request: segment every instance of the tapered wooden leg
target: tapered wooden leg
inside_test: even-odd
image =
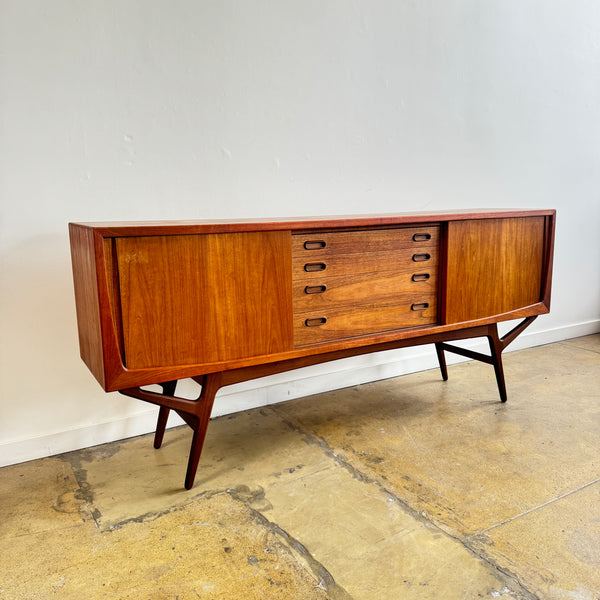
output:
[[[164,406],[160,406],[154,440],[154,448],[158,449],[161,447],[170,411],[170,409]],[[160,384],[163,390],[163,394],[173,396],[176,390],[177,380],[171,381]]]
[[[203,430],[197,426],[193,429],[193,435],[187,467],[184,487],[189,490],[193,487],[196,474],[206,434],[206,429]]]
[[[490,356],[472,350],[459,347],[444,341],[435,343],[443,379],[447,380],[447,370],[445,362],[444,351],[450,352],[489,364],[493,364],[501,402],[507,402],[507,395],[502,360],[502,353],[506,347],[532,323],[536,316],[526,318],[500,339],[496,323],[487,326],[477,327],[461,332],[454,332],[448,335],[448,339],[466,339],[483,336],[488,338],[490,349]]]
[[[209,421],[212,408],[216,394],[223,384],[223,373],[214,373],[192,378],[202,385],[200,396],[195,400],[181,398],[174,396],[177,381],[167,382],[161,385],[163,393],[152,392],[141,388],[129,388],[120,390],[121,394],[160,405],[159,415],[155,437],[155,444],[157,448],[161,445],[170,409],[175,410],[186,423],[194,432],[189,456],[185,482],[185,487],[190,490],[193,485]]]
[[[165,407],[160,407],[154,439],[154,448],[158,449],[161,447],[167,423],[170,411],[170,409]]]
[[[213,405],[216,394],[221,386],[221,373],[205,375],[195,380],[202,384],[201,394],[197,402],[197,410],[193,416],[192,422],[187,423],[191,425],[194,432],[189,456],[185,482],[185,488],[190,490],[193,486],[203,446]]]
[[[446,361],[443,347],[441,343],[435,343],[435,346],[440,368],[441,373],[443,381],[448,381],[448,374]]]
[[[498,325],[494,324],[490,326],[490,335],[488,335],[490,350],[500,397],[502,403],[507,402],[507,395],[502,360],[502,350],[504,349],[504,345],[498,335],[497,326]]]

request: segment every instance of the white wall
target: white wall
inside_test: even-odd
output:
[[[115,394],[105,395],[79,360],[67,233],[67,221],[289,216],[489,207],[555,207],[558,216],[552,313],[539,319],[520,345],[532,345],[600,330],[600,4],[595,0],[486,0],[295,0],[85,0],[1,0],[0,5],[0,119],[1,283],[0,464],[7,464],[139,433],[152,427],[156,409]],[[220,413],[434,365],[432,349],[413,349],[388,355],[355,359],[240,387],[244,392],[222,395],[215,408]]]

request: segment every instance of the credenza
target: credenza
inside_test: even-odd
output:
[[[493,365],[502,403],[507,397],[501,357],[503,349],[539,315],[549,312],[555,221],[555,210],[489,210],[310,218],[305,219],[73,223],[69,225],[80,351],[81,357],[105,391],[116,391],[160,406],[154,444],[161,445],[170,410],[175,410],[194,431],[184,487],[192,488],[216,392],[224,386],[306,366],[357,355],[431,343],[435,345],[443,380],[447,379],[445,352],[452,352]],[[488,338],[490,355],[455,346],[449,342],[484,336]],[[202,386],[196,400],[176,396],[177,380],[192,378]],[[500,338],[497,322],[520,319],[518,324]]]

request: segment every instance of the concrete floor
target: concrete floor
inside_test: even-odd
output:
[[[510,402],[500,405],[490,366],[471,362],[450,367],[450,381],[443,383],[437,371],[429,371],[218,418],[211,422],[194,489],[182,490],[190,433],[185,427],[167,431],[163,448],[156,452],[147,436],[0,469],[0,600],[75,599],[352,599],[600,599],[600,334],[504,355]]]

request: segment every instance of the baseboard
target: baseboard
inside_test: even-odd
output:
[[[133,437],[153,431],[156,424],[156,412],[140,404],[141,412],[116,420],[77,428],[41,436],[6,442],[0,445],[0,467],[55,455],[122,439]]]
[[[212,413],[214,417],[320,393],[438,367],[436,355],[432,346],[428,345],[351,358],[285,373],[224,388],[218,395]],[[155,429],[157,408],[148,407],[135,414],[116,420],[32,438],[6,442],[0,445],[0,466],[6,466],[149,433]],[[547,344],[600,332],[600,319],[566,326],[525,332],[508,347],[506,352]],[[465,347],[486,350],[486,340],[469,340],[460,345]],[[454,364],[467,360],[456,355],[447,354],[448,364]],[[175,414],[169,421],[170,428],[184,423]],[[510,325],[504,324],[501,327],[501,334]],[[187,381],[182,387],[185,395]]]

